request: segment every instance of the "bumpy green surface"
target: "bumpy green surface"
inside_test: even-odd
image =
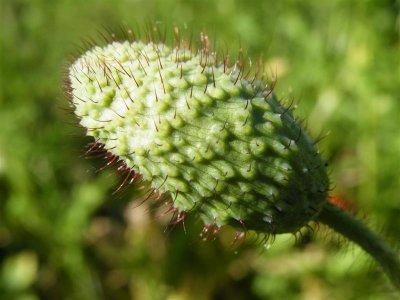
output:
[[[215,61],[214,55],[203,50],[193,53],[186,49],[170,48],[162,44],[146,44],[139,42],[115,42],[102,48],[96,47],[79,58],[70,68],[70,76],[75,112],[81,119],[81,125],[87,128],[87,134],[104,144],[106,149],[122,158],[129,167],[140,173],[158,190],[170,193],[175,207],[180,211],[196,211],[206,224],[221,226],[226,224],[267,233],[294,232],[318,214],[327,197],[328,181],[325,167],[313,143],[293,117],[290,110],[285,109],[274,97],[264,97],[262,81],[241,78],[237,66],[226,67]]]

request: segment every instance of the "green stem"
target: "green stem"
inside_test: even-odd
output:
[[[378,235],[373,232],[361,222],[354,217],[354,216],[331,204],[327,204],[316,220],[325,224],[354,242],[364,249],[368,253],[379,263],[390,279],[396,288],[400,290],[400,261],[398,256]]]

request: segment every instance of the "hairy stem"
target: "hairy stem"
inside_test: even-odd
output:
[[[400,261],[398,256],[378,235],[373,232],[360,221],[354,218],[354,216],[331,204],[327,204],[316,220],[327,225],[336,231],[340,233],[360,246],[376,260],[381,266],[397,289],[400,290]]]

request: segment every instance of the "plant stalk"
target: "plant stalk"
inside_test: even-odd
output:
[[[388,246],[378,235],[373,232],[364,224],[349,213],[329,203],[328,202],[316,220],[327,225],[336,231],[340,233],[358,245],[373,257],[381,266],[395,287],[400,291],[400,262],[399,257],[395,251]]]

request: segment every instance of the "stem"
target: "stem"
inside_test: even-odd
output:
[[[317,218],[317,220],[327,225],[336,231],[340,233],[360,246],[368,253],[379,263],[394,285],[400,291],[400,261],[397,254],[376,234],[373,232],[360,221],[354,218],[354,216],[333,205],[328,203]]]

